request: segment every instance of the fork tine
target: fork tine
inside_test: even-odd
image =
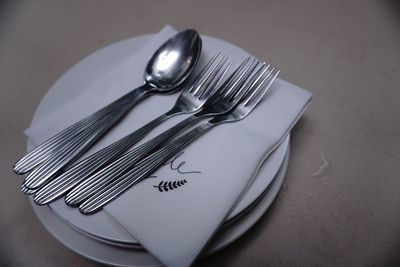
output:
[[[234,90],[231,94],[228,99],[228,101],[232,101],[236,99],[237,101],[241,99],[250,89],[256,81],[259,76],[259,73],[262,72],[265,67],[266,63],[259,62],[257,61],[255,65],[253,67],[246,75],[240,86]]]
[[[226,93],[226,92],[230,87],[238,78],[245,70],[247,65],[248,65],[250,60],[252,60],[252,58],[251,57],[247,57],[236,69],[225,81],[220,87],[216,93],[216,95],[222,95]]]
[[[229,97],[232,91],[235,91],[240,88],[243,83],[248,77],[249,74],[251,73],[258,61],[254,58],[250,58],[246,65],[242,66],[244,68],[238,67],[241,68],[239,72],[237,72],[235,76],[230,80],[230,82],[225,89],[223,93],[225,97]]]
[[[217,62],[215,67],[211,70],[202,84],[194,95],[200,98],[203,94],[205,92],[211,89],[211,85],[214,85],[214,80],[215,82],[216,77],[219,77],[219,73],[224,72],[226,67],[225,63],[228,61],[228,57],[222,54],[222,58]]]
[[[211,80],[212,81],[209,82],[213,84],[208,84],[207,89],[203,91],[199,97],[199,99],[206,99],[212,94],[213,94],[218,87],[220,83],[230,68],[232,64],[232,62],[230,59],[226,58],[223,63],[221,67],[218,72],[218,75],[217,72]]]
[[[271,72],[271,70],[269,68],[270,66],[265,67],[262,72],[253,76],[256,76],[253,83],[251,84],[251,88],[250,88],[245,96],[243,96],[243,100],[247,100],[252,98],[257,92],[265,81],[270,77],[273,70],[275,69],[274,67]]]
[[[245,94],[242,94],[241,98],[243,98],[246,96],[247,96],[253,92],[255,86],[269,69],[270,65],[266,65],[265,61],[264,63],[260,63],[258,68],[254,71],[252,75],[248,80],[246,86],[247,84],[247,87],[245,91]]]
[[[245,86],[248,80],[250,76],[251,77],[253,73],[259,64],[259,61],[254,59],[250,64],[245,70],[241,76],[236,80],[233,86],[231,86],[225,95],[225,96],[229,102],[235,99],[234,97],[237,93],[242,92],[245,90],[244,84]]]
[[[251,93],[243,99],[243,105],[247,107],[254,108],[263,97],[269,90],[270,89],[272,84],[281,71],[279,69],[274,68],[270,71],[269,71],[261,81]]]
[[[207,64],[201,72],[195,79],[196,81],[192,87],[189,91],[190,93],[195,94],[202,88],[204,84],[215,71],[216,69],[218,70],[220,62],[227,56],[224,55],[220,52],[218,52]],[[217,63],[216,62],[219,57],[219,59]]]

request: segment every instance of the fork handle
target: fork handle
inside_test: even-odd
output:
[[[88,177],[74,187],[66,196],[65,201],[68,205],[75,206],[82,202],[89,197],[102,188],[111,181],[116,179],[125,172],[134,166],[139,161],[151,153],[161,145],[185,128],[201,118],[195,115],[192,115],[161,134],[121,156],[117,157],[112,163]]]
[[[25,179],[25,186],[31,189],[38,188],[52,178],[63,168],[77,159],[85,152],[99,139],[115,124],[121,120],[134,106],[146,97],[150,95],[151,91],[144,90],[149,86],[145,85],[129,93],[129,98],[126,98],[122,101],[116,101],[122,103],[115,108],[112,108],[109,113],[106,114],[98,120],[94,119],[87,127],[83,129],[81,133],[76,135],[70,139],[68,143],[63,146],[58,147],[48,159],[32,171]]]
[[[92,174],[123,153],[140,140],[157,126],[178,113],[175,113],[168,112],[161,115],[138,129],[115,142],[100,150],[67,169],[64,173],[58,176],[37,191],[34,198],[35,203],[41,205],[47,204],[52,201],[58,198],[74,187],[76,185]]]
[[[109,184],[103,189],[90,197],[79,206],[80,211],[85,214],[91,214],[96,212],[128,190],[128,189],[137,184],[145,179],[165,162],[180,150],[212,128],[216,125],[209,122],[204,122],[199,125],[178,138],[170,142],[161,149],[142,160],[132,169]]]
[[[14,172],[18,174],[23,174],[31,170],[45,160],[50,153],[64,140],[69,137],[70,137],[86,127],[92,122],[102,117],[116,109],[121,109],[125,105],[134,105],[139,102],[152,91],[148,89],[152,87],[146,83],[119,98],[96,112],[89,115],[77,122],[56,134],[47,140],[16,162],[13,168]]]

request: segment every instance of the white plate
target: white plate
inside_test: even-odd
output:
[[[104,264],[115,266],[148,267],[162,266],[156,259],[144,250],[130,249],[125,249],[118,247],[108,245],[86,236],[68,226],[64,221],[52,212],[48,206],[38,206],[34,204],[31,197],[30,198],[33,208],[40,220],[49,232],[60,242],[75,252],[94,261]],[[214,252],[220,249],[234,241],[254,225],[265,212],[278,194],[283,182],[287,168],[289,156],[289,149],[288,147],[284,161],[278,173],[261,199],[248,213],[239,220],[231,225],[219,231],[212,241],[208,249],[209,253]],[[259,175],[263,175],[264,171],[264,166],[262,166]]]
[[[272,154],[263,162],[263,172],[256,176],[256,177],[249,189],[247,195],[246,194],[235,208],[237,211],[237,215],[233,217],[231,216],[232,212],[228,217],[229,218],[222,227],[226,228],[242,218],[242,216],[246,215],[263,195],[271,184],[274,177],[271,176],[271,170],[275,171],[275,165],[279,154]],[[93,231],[85,231],[80,228],[76,227],[74,223],[66,221],[66,223],[76,230],[89,237],[110,245],[128,248],[143,249],[143,247],[131,236],[125,232],[124,228],[120,226],[120,224],[114,221],[111,216],[110,217],[106,211],[100,218],[103,223],[106,218],[108,221],[108,226],[106,223],[100,224],[105,230],[110,227],[113,228],[106,233],[112,233],[116,232],[126,235],[124,240],[119,239],[117,240],[108,238],[104,238],[97,235],[92,235]],[[218,250],[227,244],[227,240],[232,240],[225,235],[226,240],[220,240],[221,244],[218,242],[214,244],[212,252]],[[283,144],[277,149],[287,151],[289,146],[289,135]],[[88,220],[88,224],[84,226],[88,228],[94,225],[89,223],[93,221]],[[276,170],[277,173],[281,167],[280,165]],[[274,159],[270,159],[272,155]]]
[[[89,87],[85,84],[122,63],[125,58],[151,38],[151,34],[132,38],[111,45],[97,51],[84,59],[74,66],[59,79],[48,92],[42,100],[34,115],[32,124],[47,114],[51,112],[59,106],[71,100],[79,94],[83,88]],[[93,238],[121,245],[137,246],[138,244],[107,212],[102,211],[90,216],[83,216],[79,211],[64,204],[63,197],[51,204],[52,210],[73,227]],[[268,186],[277,172],[282,163],[289,141],[289,136],[268,158],[266,161],[263,175],[258,175],[246,194],[230,214],[228,220],[236,219],[242,213],[257,199]],[[207,51],[213,51],[218,50],[243,51],[233,45],[221,40],[205,36],[202,36],[204,42],[203,49]],[[32,148],[32,143],[28,141],[28,147]]]

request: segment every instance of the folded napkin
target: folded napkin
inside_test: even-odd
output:
[[[140,244],[167,266],[189,266],[216,232],[247,188],[251,183],[262,160],[272,152],[288,133],[303,112],[311,97],[310,93],[282,80],[277,80],[263,102],[245,119],[236,123],[220,125],[207,133],[184,150],[184,154],[160,169],[154,174],[157,178],[146,180],[131,189],[105,208]],[[155,191],[162,181],[177,181],[187,181],[183,187],[166,192]],[[176,169],[180,164],[183,172],[190,172],[181,175]]]
[[[119,198],[104,208],[118,222],[151,253],[167,266],[189,266],[196,258],[223,222],[252,181],[260,163],[287,135],[295,123],[299,119],[311,98],[310,93],[278,78],[262,103],[245,119],[239,122],[221,125],[202,136],[155,173],[153,178],[149,178],[131,189]],[[142,74],[147,61],[158,46],[175,33],[171,27],[165,27],[161,32],[154,36],[144,47],[110,71],[95,80],[86,88],[82,88],[83,93],[34,124],[25,133],[37,144],[74,122],[142,83]],[[168,110],[174,103],[176,95],[154,96],[139,105],[116,127],[91,150],[89,154],[114,141]],[[248,54],[242,50],[213,38],[203,37],[202,65],[213,55],[220,50],[231,57],[236,67]],[[148,137],[148,139],[186,117],[178,116],[161,125]]]

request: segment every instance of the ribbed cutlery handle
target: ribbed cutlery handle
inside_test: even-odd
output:
[[[172,141],[161,149],[142,160],[132,169],[109,184],[103,189],[90,197],[79,206],[80,211],[85,214],[95,213],[122,194],[131,187],[147,178],[152,173],[157,169],[172,156],[187,145],[215,126],[208,122],[204,122],[177,139]]]
[[[84,159],[70,167],[68,170],[51,181],[41,188],[35,195],[34,199],[35,203],[42,205],[46,204],[58,198],[95,172],[120,155],[140,140],[152,130],[173,115],[163,114],[149,122],[140,128]]]
[[[147,94],[148,85],[145,84],[129,92],[96,112],[89,115],[56,134],[54,136],[47,140],[16,162],[13,168],[14,172],[18,174],[23,174],[31,170],[47,159],[54,149],[65,143],[89,126],[94,121],[98,120],[110,113],[127,105],[134,105],[142,100]]]
[[[68,193],[65,199],[66,204],[74,206],[77,205],[101,189],[106,184],[116,179],[125,172],[134,166],[135,164],[148,155],[169,139],[186,127],[200,119],[196,116],[190,116],[173,127],[143,144],[121,156],[104,168],[99,170],[77,185]]]
[[[139,102],[149,95],[149,94],[140,87],[129,94],[131,98],[126,98],[119,103],[117,107],[113,108],[106,114],[102,117],[98,119],[94,119],[84,128],[69,138],[66,144],[57,146],[57,147],[48,158],[37,167],[25,178],[24,185],[29,189],[34,189],[41,186],[53,178],[62,168],[66,167],[78,158],[85,152],[99,139],[114,125],[119,121]]]

